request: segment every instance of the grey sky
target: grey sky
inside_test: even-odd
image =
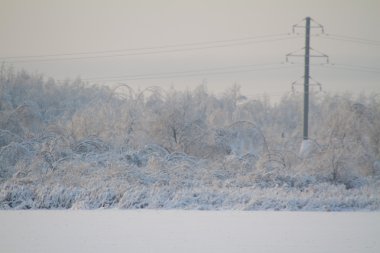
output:
[[[232,39],[291,32],[291,26],[309,15],[324,26],[327,33],[346,35],[380,41],[380,0],[321,0],[317,1],[299,0],[268,1],[244,0],[195,0],[189,1],[151,0],[127,1],[71,0],[60,1],[48,0],[0,0],[0,57],[73,53],[124,49]],[[304,39],[300,38],[262,43],[189,51],[80,60],[14,63],[15,68],[24,68],[32,72],[37,71],[59,79],[79,76],[83,78],[106,77],[101,83],[114,83],[119,81],[107,81],[107,77],[156,73],[179,72],[251,64],[278,63],[284,62],[285,54],[303,47]],[[290,83],[303,75],[302,64],[294,67],[261,71],[243,72],[218,75],[205,75],[161,79],[124,81],[134,87],[141,87],[159,85],[164,87],[191,88],[203,82],[208,84],[209,90],[219,92],[235,83],[240,84],[245,95],[254,95],[266,93],[273,97],[290,90]],[[371,92],[380,92],[380,73],[316,66],[311,69],[312,77],[322,83],[324,90],[330,91]],[[380,46],[361,43],[325,39],[312,37],[312,47],[329,55],[332,63],[366,66],[380,69]]]

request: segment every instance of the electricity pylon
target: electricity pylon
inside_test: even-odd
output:
[[[289,57],[304,57],[304,77],[303,75],[304,83],[304,106],[303,129],[303,139],[308,141],[308,135],[309,129],[308,125],[309,121],[308,122],[309,108],[309,85],[310,87],[309,80],[311,79],[310,74],[310,57],[319,57],[326,58],[328,64],[328,56],[311,48],[310,45],[310,41],[311,37],[310,32],[311,28],[320,29],[323,34],[324,32],[324,27],[309,17],[307,17],[300,22],[300,23],[293,25],[293,33],[295,33],[295,30],[299,28],[305,28],[305,47],[301,49],[302,51],[304,48],[304,54],[297,53],[301,50],[290,53],[286,55],[286,61],[289,62]],[[299,24],[305,20],[305,25]],[[317,53],[312,55],[310,53],[311,51]]]

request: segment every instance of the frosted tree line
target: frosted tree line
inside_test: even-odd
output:
[[[269,98],[249,99],[241,94],[238,86],[234,86],[219,96],[209,93],[204,85],[188,91],[164,90],[158,87],[137,90],[125,84],[117,84],[110,86],[95,85],[78,80],[57,81],[45,78],[41,75],[18,71],[3,65],[0,70],[0,209],[34,209],[151,208],[266,210],[380,210],[380,94],[354,97],[349,94],[313,94],[310,99],[310,140],[308,150],[300,153],[302,138],[302,97],[298,95],[284,95],[277,104],[270,103]]]

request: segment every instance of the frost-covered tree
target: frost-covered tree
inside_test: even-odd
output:
[[[310,97],[310,141],[312,148],[308,155],[300,156],[302,112],[302,98],[296,95],[287,95],[274,105],[266,98],[252,100],[243,96],[236,85],[220,96],[212,95],[203,85],[188,91],[164,90],[158,87],[136,90],[127,85],[100,86],[77,80],[56,81],[41,75],[18,71],[3,65],[0,69],[0,208],[92,208],[109,207],[132,208],[243,209],[328,210],[357,209],[380,209],[380,96],[375,94],[356,98],[349,95],[338,96],[326,94]]]

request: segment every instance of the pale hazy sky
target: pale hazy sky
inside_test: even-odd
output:
[[[309,16],[324,25],[326,33],[356,37],[380,41],[380,0],[285,0],[281,1],[235,0],[194,0],[190,1],[150,0],[104,0],[0,0],[0,57],[63,54],[104,51],[234,39],[291,32],[292,25]],[[12,64],[17,68],[24,68],[32,72],[39,72],[58,79],[80,77],[85,78],[106,77],[101,83],[118,83],[112,77],[126,75],[143,75],[155,73],[182,72],[203,69],[226,68],[226,72],[231,71],[230,67],[242,65],[271,63],[278,64],[285,61],[285,55],[304,46],[304,37],[291,39],[226,47],[210,48],[199,50],[137,55],[125,55],[121,57],[96,58],[64,61],[58,60],[43,62],[16,62]],[[312,37],[311,46],[329,55],[331,63],[363,66],[367,68],[342,68],[311,66],[311,76],[323,84],[324,90],[335,92],[380,92],[380,43],[354,43],[349,41],[335,40]],[[284,92],[290,91],[290,83],[303,75],[303,66],[299,64],[286,68],[233,73],[218,75],[205,74],[197,76],[123,81],[134,87],[142,87],[156,85],[165,87],[190,88],[206,82],[210,90],[219,92],[235,83],[239,83],[247,96],[265,93],[275,97]]]

